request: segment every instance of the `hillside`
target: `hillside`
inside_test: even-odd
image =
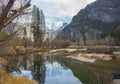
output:
[[[68,26],[63,29],[63,34],[61,36],[62,39],[68,39],[74,43],[76,44],[85,45],[103,44],[107,44],[109,43],[111,45],[120,45],[119,37],[120,25],[120,0],[97,0],[97,1],[93,3],[86,6],[86,8],[79,11],[78,14],[73,17],[71,22]],[[60,35],[61,34],[57,35],[60,36]],[[117,35],[116,33],[117,30]]]

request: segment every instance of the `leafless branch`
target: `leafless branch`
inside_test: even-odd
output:
[[[0,16],[1,16],[0,19],[0,24],[1,22],[0,27],[0,33],[1,31],[1,30],[11,23],[15,18],[21,15],[26,14],[27,14],[25,11],[30,5],[31,0],[27,0],[29,1],[25,3],[27,4],[25,4],[19,8],[18,9],[14,9],[14,12],[13,10],[11,11],[11,9],[13,6],[16,0],[8,0],[8,2],[5,8],[3,8],[2,13]],[[11,12],[13,13],[8,17],[9,12]]]
[[[2,30],[2,29],[6,28],[14,19],[22,15],[30,13],[27,11],[27,10],[30,5],[31,0],[26,0],[25,4],[21,5],[19,8],[13,8],[15,4],[14,3],[18,0],[9,0],[3,1],[5,0],[0,0],[0,5],[1,3],[0,7],[1,6],[0,12],[1,10],[0,17],[0,34]],[[15,25],[18,23],[16,22],[12,28],[11,26],[12,32],[10,34],[1,39],[0,40],[0,45],[3,45],[3,43],[7,43],[11,38],[12,37],[20,30],[16,30],[15,32],[14,28],[15,30]],[[22,4],[22,2],[20,3]]]
[[[8,35],[2,39],[0,39],[0,46],[9,42],[9,40],[21,29],[17,29],[15,32],[15,28],[19,19],[18,17],[17,19],[13,26],[12,27],[12,32]]]

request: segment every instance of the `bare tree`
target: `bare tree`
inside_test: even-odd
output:
[[[31,0],[0,0],[0,34],[2,30],[2,29],[6,28],[8,25],[18,17],[25,14],[28,14],[28,8],[30,5]],[[7,39],[15,34],[18,30],[13,32],[5,38],[1,40],[0,41],[1,42],[5,41]],[[13,29],[15,28],[11,28],[11,30]],[[14,25],[13,27],[15,27]]]
[[[14,8],[15,2],[18,0],[0,0],[0,7],[1,5],[0,9],[1,7],[0,12],[1,12],[0,15],[0,33],[1,31],[1,30],[11,23],[15,18],[21,15],[28,13],[29,12],[25,12],[28,11],[26,9],[30,6],[30,2],[31,0],[26,1],[26,4],[20,6],[16,8]]]

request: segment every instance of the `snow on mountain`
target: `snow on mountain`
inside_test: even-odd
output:
[[[52,23],[46,22],[46,29],[47,27],[46,31],[49,35],[50,38],[53,39],[57,36],[60,31],[64,29],[67,25],[67,23],[60,22]]]

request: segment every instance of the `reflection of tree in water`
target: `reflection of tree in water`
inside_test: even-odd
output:
[[[54,56],[50,54],[51,55],[48,55],[46,59],[47,59],[47,61],[53,64],[56,60]]]
[[[34,79],[40,82],[39,84],[44,84],[45,80],[46,69],[44,61],[44,58],[38,54],[37,54],[35,55],[34,56],[34,61],[33,74]]]
[[[27,62],[28,56],[27,55],[23,57],[23,66],[26,71],[27,68]]]
[[[18,60],[15,56],[9,56],[9,57],[4,59],[8,60],[4,63],[2,65],[8,73],[10,73],[14,71],[18,71],[17,72],[19,71],[20,72],[19,68],[20,64]]]
[[[46,57],[48,58],[46,58],[48,63],[52,65],[52,69],[55,69],[53,68],[61,70],[62,69],[67,69],[67,68],[59,59],[55,59],[57,58],[53,55],[51,54]]]

